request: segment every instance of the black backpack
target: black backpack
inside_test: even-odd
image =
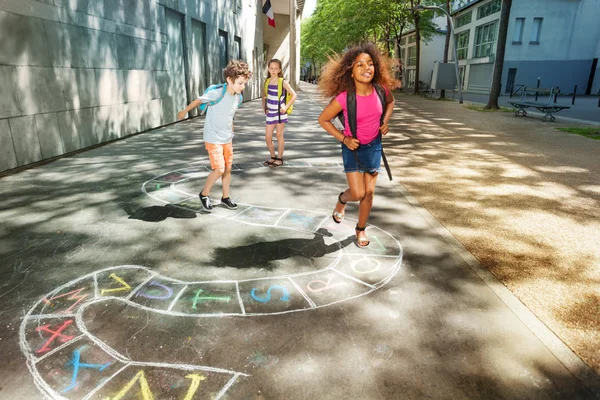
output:
[[[348,121],[353,138],[357,138],[356,134],[357,128],[357,120],[356,115],[357,115],[356,92],[348,90],[347,93],[347,101]],[[382,105],[382,113],[380,121],[380,126],[382,125],[385,112],[386,102],[386,98],[385,89],[377,84],[373,84],[374,88],[376,91]],[[386,171],[391,182],[392,179],[391,171],[382,146],[382,157]],[[345,128],[345,120],[343,110],[336,116]],[[379,137],[382,137],[381,133],[379,133]],[[359,163],[357,157],[357,162]]]

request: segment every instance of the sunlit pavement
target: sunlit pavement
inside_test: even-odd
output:
[[[386,149],[395,178],[380,176],[368,233],[373,243],[366,249],[358,249],[353,239],[357,205],[349,205],[341,226],[330,219],[337,194],[347,186],[339,162],[339,146],[315,122],[323,104],[311,85],[304,84],[286,132],[285,166],[274,168],[261,166],[268,156],[264,142],[264,120],[258,100],[244,104],[236,116],[235,161],[231,194],[240,207],[232,211],[219,206],[209,215],[200,211],[196,196],[208,172],[208,161],[201,138],[202,118],[186,121],[2,178],[0,217],[2,221],[2,316],[0,397],[20,399],[49,398],[220,398],[310,399],[475,398],[587,399],[598,394],[598,377],[476,260],[444,226],[437,209],[422,208],[439,193],[426,185],[429,180],[447,180],[451,188],[442,203],[466,203],[479,201],[475,193],[463,193],[479,155],[502,162],[493,152],[478,149],[472,142],[444,146],[443,138],[458,135],[497,135],[488,146],[507,146],[501,132],[482,133],[479,125],[427,111],[427,100],[400,97]],[[471,148],[463,169],[442,156]],[[449,168],[431,171],[426,162],[437,156]],[[524,170],[507,167],[503,174],[525,174]],[[218,183],[210,197],[220,199]],[[514,152],[525,152],[522,144]]]

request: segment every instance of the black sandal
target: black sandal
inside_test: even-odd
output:
[[[274,160],[270,166],[273,167],[277,167],[283,165],[283,158],[273,157],[272,157]],[[277,161],[281,162],[279,165],[277,162]]]
[[[338,224],[342,222],[344,217],[344,213],[342,213],[334,211],[332,215],[332,217],[335,223],[339,223]],[[345,192],[341,192],[338,197],[338,202],[343,205],[346,205],[347,202],[342,201],[341,198],[341,197],[344,193]]]
[[[271,159],[264,162],[263,165],[266,166],[272,166],[274,164],[274,160],[278,159],[276,158],[278,157],[271,157]]]
[[[364,232],[366,228],[366,226],[364,227],[359,227],[357,224],[355,228],[355,229],[357,232],[356,237],[357,235],[357,242],[356,242],[358,247],[366,247],[370,244],[370,240],[366,237],[358,237],[358,232]]]

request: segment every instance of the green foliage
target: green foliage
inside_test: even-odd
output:
[[[400,28],[406,28],[413,21],[411,9],[412,4],[418,5],[421,1],[399,0],[319,0],[312,16],[301,23],[301,56],[303,63],[308,62],[320,64],[327,61],[327,56],[336,53],[342,53],[348,46],[368,40],[375,41],[383,45],[390,42],[401,35]],[[434,15],[433,11],[421,11],[420,16],[420,26],[424,40],[428,40],[432,35],[435,29],[431,21]],[[442,4],[443,0],[428,1],[428,4]]]

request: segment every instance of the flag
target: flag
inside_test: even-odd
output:
[[[266,1],[262,8],[263,13],[268,17],[268,23],[270,26],[275,27],[274,14],[272,6],[270,0],[266,0]]]

